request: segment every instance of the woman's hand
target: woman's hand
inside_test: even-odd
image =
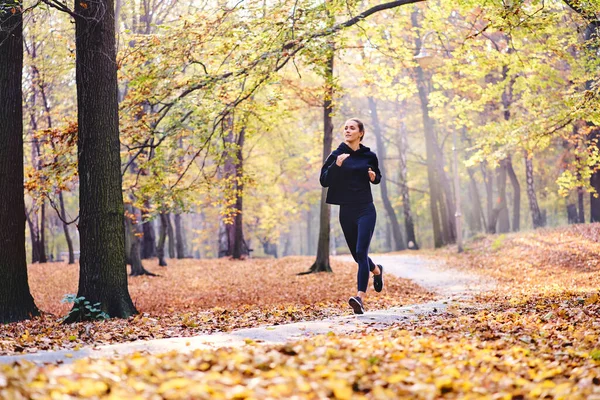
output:
[[[343,154],[342,154],[337,157],[336,164],[337,165],[340,167],[341,167],[344,160],[350,156],[350,154],[345,153]]]
[[[376,178],[376,174],[370,167],[368,171],[370,181],[373,183]]]

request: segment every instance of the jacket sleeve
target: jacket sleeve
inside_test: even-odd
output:
[[[373,171],[374,171],[376,175],[375,180],[370,183],[375,184],[379,184],[382,178],[378,163],[378,159],[376,155],[374,153],[372,164],[373,164],[371,167]]]
[[[339,171],[340,167],[336,163],[337,158],[337,154],[332,153],[326,160],[321,170],[320,179],[320,184],[324,187],[329,187],[335,178]]]

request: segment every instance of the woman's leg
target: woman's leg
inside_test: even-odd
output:
[[[372,262],[368,256],[368,252],[376,221],[376,213],[373,203],[364,208],[358,216],[358,231],[356,249],[356,257],[359,265],[358,276],[358,286],[359,296],[365,293],[368,285],[369,276],[369,272],[371,268]]]
[[[339,213],[339,220],[346,242],[353,257],[356,262],[358,262],[356,252],[357,245],[358,231],[357,218],[358,216],[355,210],[351,207],[341,205]]]
[[[347,244],[354,260],[358,263],[357,253],[358,227],[357,221],[360,209],[355,207],[347,206],[340,206],[339,219],[340,224]],[[375,274],[379,274],[379,270],[375,263],[368,257],[369,266],[369,270],[374,272]]]

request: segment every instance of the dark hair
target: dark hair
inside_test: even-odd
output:
[[[359,130],[359,132],[363,132],[363,136],[360,139],[360,141],[362,141],[364,137],[365,129],[364,131],[364,126],[363,122],[356,118],[352,118],[349,120],[356,122],[358,126]]]

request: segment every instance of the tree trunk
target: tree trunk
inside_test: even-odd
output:
[[[27,216],[27,222],[29,227],[31,243],[31,257],[32,255],[31,263],[38,263],[40,258],[39,253],[39,247],[38,243],[39,241],[38,237],[37,218],[37,213],[33,208]],[[35,208],[35,205],[31,206]]]
[[[47,263],[46,246],[45,232],[46,212],[46,208],[45,199],[42,197],[41,212],[40,235],[40,239],[38,243],[39,249],[40,259],[40,263]]]
[[[237,142],[236,157],[235,167],[236,187],[236,205],[235,203],[236,214],[234,220],[234,239],[232,251],[232,255],[233,259],[241,259],[245,256],[249,255],[249,249],[246,245],[243,233],[243,191],[244,187],[243,182],[243,154],[242,154],[245,138],[245,126],[240,130]]]
[[[72,240],[70,236],[67,223],[62,222],[63,229],[68,248],[69,258],[68,264],[74,264],[75,261],[74,256],[74,252]],[[63,192],[59,190],[59,195],[60,211],[62,220],[66,222],[66,212],[64,203],[64,199]]]
[[[408,165],[407,161],[408,143],[408,132],[403,118],[401,118],[399,130],[400,131],[399,154],[400,161],[399,176],[400,188],[402,199],[404,219],[406,236],[407,236],[407,247],[412,250],[418,250],[419,246],[416,237],[413,215],[411,209],[410,196],[408,184]],[[397,104],[397,112],[403,117],[405,116],[405,107],[402,107],[398,101]]]
[[[177,255],[177,259],[185,259],[185,247],[183,229],[181,217],[181,213],[176,213],[174,218],[175,222],[176,248]]]
[[[100,303],[100,309],[111,317],[126,318],[137,313],[128,291],[125,258],[124,205],[123,206],[117,96],[117,72],[114,25],[114,0],[99,0],[94,2],[75,1],[74,11],[79,15],[75,20],[76,30],[76,72],[78,115],[78,172],[80,183],[80,215],[79,226],[81,249],[78,297],[83,297],[92,304]],[[73,322],[76,318],[74,312],[65,322]]]
[[[144,275],[157,276],[145,269],[142,263],[141,251],[143,238],[143,229],[140,228],[141,222],[141,211],[129,204],[125,206],[127,213],[125,220],[125,234],[130,238],[129,242],[131,246],[130,248],[128,260],[131,267],[131,276],[139,276]]]
[[[443,150],[439,144],[437,138],[433,129],[431,136],[433,143],[433,147],[435,154],[435,163],[437,170],[437,180],[440,184],[440,193],[443,195],[439,197],[440,201],[440,207],[444,204],[444,208],[440,208],[440,213],[442,216],[442,225],[443,233],[445,236],[445,243],[455,243],[457,235],[455,214],[456,214],[455,196],[451,181],[446,173]]]
[[[321,191],[320,213],[319,224],[319,233],[316,259],[308,271],[299,274],[300,275],[319,272],[333,272],[330,265],[330,226],[331,208],[326,202],[327,190],[324,186]],[[332,151],[333,131],[332,113],[333,111],[333,99],[334,91],[332,82],[334,69],[334,44],[329,41],[328,57],[326,67],[326,89],[324,97],[323,108],[324,134],[323,139],[322,162],[323,164]]]
[[[437,205],[438,211],[439,209],[442,231],[442,237],[445,244],[451,243],[452,233],[451,226],[449,222],[450,216],[447,209],[447,204],[444,200],[444,195],[443,190],[438,188],[437,191],[438,195],[436,196],[437,200]]]
[[[142,259],[149,259],[155,257],[157,252],[156,245],[156,236],[153,221],[148,219],[148,214],[143,211],[142,216],[144,222],[142,223],[143,233],[142,251],[141,253]],[[147,211],[150,207],[150,203],[147,199],[144,203],[145,208]]]
[[[405,243],[395,211],[389,199],[386,180],[385,157],[386,154],[383,139],[383,135],[379,121],[376,102],[373,97],[369,96],[368,101],[373,126],[373,130],[376,139],[377,151],[379,155],[379,168],[384,179],[381,180],[380,184],[382,200],[388,216],[388,220],[391,225],[394,242],[393,251],[406,250]]]
[[[513,214],[512,231],[516,232],[520,230],[520,204],[521,190],[519,182],[517,177],[513,168],[512,161],[509,156],[506,160],[507,172],[513,188]]]
[[[439,182],[436,175],[436,165],[434,143],[434,139],[433,122],[429,115],[428,94],[429,96],[429,81],[425,76],[423,69],[419,65],[416,68],[417,87],[419,95],[425,140],[426,148],[427,172],[430,196],[429,205],[431,215],[433,232],[434,247],[438,248],[448,243],[443,235],[440,219],[439,210],[437,206],[440,202]],[[411,14],[412,26],[416,28],[419,27],[418,19],[418,11],[415,11]],[[422,42],[420,37],[416,37],[415,42],[416,48],[421,48]]]
[[[501,161],[499,166],[497,167],[496,172],[498,195],[497,201],[489,221],[489,229],[491,233],[506,233],[510,231],[509,218],[506,195],[506,184],[507,170],[505,162]]]
[[[160,212],[160,221],[159,238],[157,248],[157,254],[159,261],[159,266],[167,266],[167,263],[164,257],[165,253],[165,242],[167,234],[168,226],[168,214]]]
[[[23,63],[23,22],[21,9],[18,5],[0,15],[0,100],[0,162],[0,317],[0,323],[5,323],[23,320],[38,315],[39,312],[30,293],[28,282],[25,243],[25,222],[23,144],[23,111],[21,86]]]
[[[425,78],[422,68],[419,66],[416,67],[417,73],[417,82],[421,108],[426,146],[427,172],[430,196],[429,206],[431,215],[433,232],[434,246],[436,249],[447,243],[442,233],[442,228],[440,220],[438,205],[440,201],[439,184],[436,175],[435,156],[433,146],[433,123],[430,118],[429,114],[428,99],[428,83]]]
[[[579,187],[577,192],[578,198],[578,223],[585,223],[584,204],[584,191],[582,187]]]
[[[545,226],[545,221],[544,221],[538,205],[537,198],[534,187],[533,167],[532,158],[526,153],[525,155],[526,173],[527,193],[529,201],[529,205],[534,229],[537,228]]]
[[[498,216],[494,217],[494,211],[493,186],[493,182],[492,173],[488,170],[487,165],[484,161],[480,165],[485,185],[486,191],[486,203],[487,219],[488,223],[486,227],[487,233],[495,233],[496,229],[495,228]],[[492,219],[495,221],[492,224]]]
[[[485,218],[481,205],[481,199],[477,185],[477,183],[474,176],[474,172],[472,168],[466,168],[469,175],[470,180],[469,190],[471,201],[471,206],[470,210],[472,215],[472,223],[471,230],[477,232],[481,232],[483,227],[485,224]]]
[[[169,258],[173,259],[176,258],[176,244],[174,231],[172,222],[170,217],[172,213],[166,213],[167,228],[168,244]]]
[[[307,213],[306,218],[306,227],[307,249],[307,255],[313,255],[312,242],[313,244],[313,233],[312,224],[313,226],[312,219],[313,215],[312,214],[312,206],[311,204],[306,212]]]

